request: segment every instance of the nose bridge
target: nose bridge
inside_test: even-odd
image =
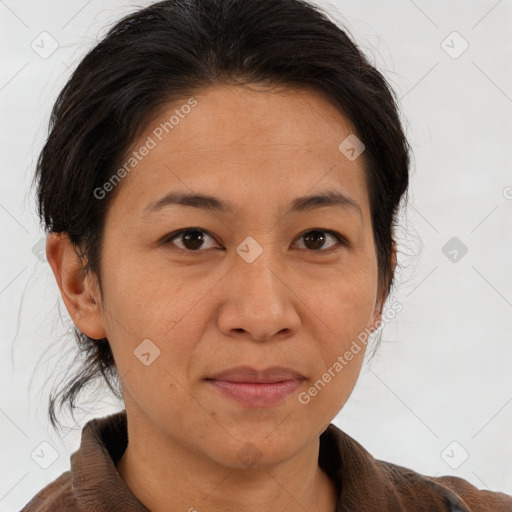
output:
[[[238,245],[236,250],[237,254],[235,261],[235,270],[241,282],[246,284],[247,292],[253,294],[264,291],[274,293],[279,287],[278,283],[280,282],[277,275],[276,269],[279,268],[278,259],[275,248],[272,247],[271,236],[265,236],[260,235],[258,238],[261,243],[252,236],[248,236]],[[267,301],[273,297],[267,296]]]
[[[218,328],[227,336],[262,341],[271,340],[276,336],[288,338],[297,333],[300,327],[301,315],[293,296],[293,288],[286,285],[289,276],[280,247],[273,233],[256,230],[240,242],[233,257],[227,283],[225,282],[218,318]]]
[[[279,250],[275,245],[271,233],[266,233],[248,237],[240,243],[236,250],[236,254],[230,293],[240,318],[258,320],[262,330],[266,330],[265,326],[271,329],[281,327],[290,322],[295,323],[290,318],[295,316],[292,305],[293,299],[287,294],[293,294],[285,284],[286,280],[285,271],[281,262]]]
[[[264,249],[255,245],[254,241],[247,241],[247,245],[241,244],[242,253],[236,255],[232,277],[227,293],[230,299],[226,304],[230,304],[221,315],[220,326],[225,332],[236,333],[239,337],[241,330],[257,341],[263,341],[271,338],[278,333],[290,335],[298,330],[298,316],[286,294],[286,288],[283,284],[284,279],[280,278],[277,268],[281,268],[278,262],[279,258],[270,246]]]

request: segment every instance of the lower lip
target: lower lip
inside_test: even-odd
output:
[[[248,406],[259,407],[267,407],[277,405],[294,392],[302,383],[304,379],[291,379],[284,381],[269,383],[233,382],[229,381],[213,380],[208,380],[208,382],[217,388],[224,395],[238,402]]]

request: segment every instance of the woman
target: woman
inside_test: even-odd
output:
[[[406,197],[410,149],[401,126],[393,93],[380,73],[370,65],[347,35],[317,8],[301,0],[169,0],[152,5],[121,20],[82,61],[60,95],[52,113],[51,130],[37,166],[39,212],[47,230],[47,256],[82,348],[89,352],[88,365],[60,400],[72,404],[78,389],[99,372],[123,399],[125,411],[87,423],[69,470],[37,494],[22,510],[219,511],[501,511],[512,510],[512,497],[500,492],[482,491],[458,477],[427,477],[400,466],[374,459],[359,443],[330,423],[351,395],[361,368],[369,335],[382,323],[383,307],[394,282],[396,250],[393,228],[399,204]],[[50,403],[50,419],[56,425],[55,398]]]

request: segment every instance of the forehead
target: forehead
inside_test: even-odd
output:
[[[175,142],[176,150],[188,152],[205,150],[211,153],[227,150],[234,152],[236,148],[245,149],[264,146],[266,151],[285,151],[292,152],[303,148],[311,150],[321,147],[332,146],[335,150],[338,146],[340,134],[349,134],[354,131],[349,122],[336,108],[321,95],[312,91],[283,88],[272,90],[259,86],[222,86],[218,85],[204,90],[194,96],[197,103],[188,114],[182,115],[170,133]],[[175,111],[185,110],[185,100],[167,107],[146,129],[148,135],[154,132],[154,128],[170,119]],[[193,139],[190,136],[193,129]]]
[[[350,122],[329,102],[319,94],[304,90],[281,89],[272,91],[259,87],[215,86],[193,95],[193,102],[188,98],[163,107],[153,118],[126,156],[126,162],[137,152],[138,158],[120,192],[132,207],[140,211],[165,193],[172,191],[205,193],[223,197],[231,203],[254,201],[260,204],[274,204],[328,188],[344,192],[364,209],[367,198],[364,176],[364,154],[354,160],[348,159],[339,149],[340,144],[354,132]]]

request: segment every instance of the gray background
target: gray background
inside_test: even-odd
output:
[[[409,209],[401,219],[398,288],[392,299],[404,305],[399,316],[384,326],[382,346],[370,365],[366,365],[351,397],[334,422],[378,458],[403,465],[427,475],[454,474],[466,479],[478,487],[512,493],[512,244],[512,181],[511,154],[512,110],[512,1],[338,1],[326,5],[334,6],[362,49],[387,77],[400,98],[406,130],[414,152]],[[38,225],[30,183],[37,156],[44,140],[51,105],[77,62],[112,22],[141,3],[117,0],[30,1],[0,0],[1,65],[0,69],[1,155],[0,224],[2,231],[0,278],[1,360],[0,448],[2,455],[0,491],[0,511],[18,510],[40,489],[69,468],[69,455],[78,448],[81,428],[89,419],[119,410],[120,406],[105,393],[84,393],[76,422],[63,418],[69,428],[62,438],[50,428],[46,415],[48,392],[72,366],[74,342],[66,333],[71,325],[49,265],[34,254],[44,234]]]

